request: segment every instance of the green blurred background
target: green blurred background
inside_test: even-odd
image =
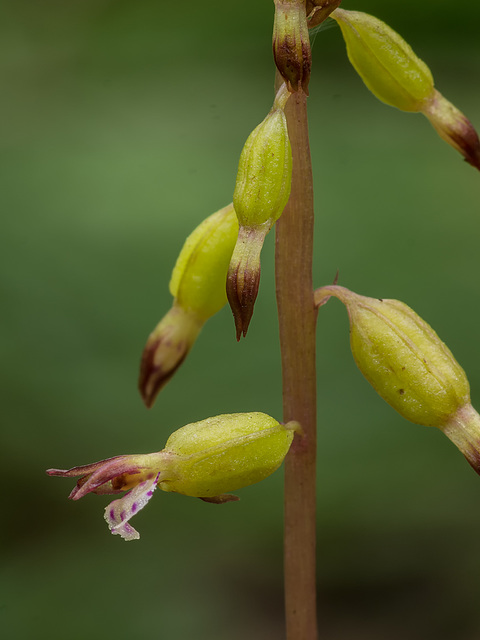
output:
[[[158,0],[16,0],[1,3],[0,45],[1,119],[0,189],[3,214],[1,242],[2,465],[3,497],[0,627],[9,640],[94,637],[232,640],[277,640],[283,637],[282,566],[282,471],[257,486],[240,490],[241,502],[220,507],[172,494],[159,494],[135,520],[142,540],[128,544],[109,534],[102,517],[107,498],[90,496],[76,504],[65,499],[74,483],[45,476],[46,467],[66,468],[118,454],[159,450],[171,432],[186,423],[224,412],[259,410],[281,417],[281,391],[273,271],[273,233],[267,240],[262,263],[262,284],[248,338],[237,345],[230,311],[226,308],[209,322],[184,366],[162,393],[153,410],[145,410],[135,389],[139,359],[147,335],[171,304],[167,285],[173,263],[186,235],[204,217],[231,200],[239,152],[246,137],[271,107],[273,74],[270,43],[274,3],[268,1],[169,3]],[[474,640],[480,638],[480,480],[442,433],[406,422],[379,399],[356,370],[349,352],[347,314],[336,300],[320,313],[318,337],[319,406],[318,571],[321,637],[330,640]],[[424,117],[404,114],[380,104],[369,94],[348,63],[338,27],[317,35],[309,101],[317,212],[315,284],[329,284],[339,268],[341,283],[365,295],[402,298],[435,327],[468,372],[474,404],[480,405],[479,332],[480,221],[478,200],[480,175],[437,137]],[[432,68],[438,88],[480,127],[480,5],[471,2],[455,15],[449,2],[345,0],[343,7],[373,12],[396,28]]]

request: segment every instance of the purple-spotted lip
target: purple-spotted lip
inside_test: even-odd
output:
[[[129,520],[148,503],[152,496],[159,480],[160,472],[141,482],[129,491],[121,498],[114,501],[105,509],[105,518],[112,534],[117,534],[126,540],[138,539],[140,537],[137,531],[129,524]]]

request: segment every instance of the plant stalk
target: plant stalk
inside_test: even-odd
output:
[[[293,173],[290,199],[276,226],[276,287],[282,367],[284,421],[297,420],[304,430],[304,437],[296,436],[285,462],[284,548],[286,632],[287,640],[317,640],[316,599],[316,397],[315,334],[316,314],[313,298],[312,272],[314,215],[313,206],[313,183],[308,132],[306,97],[301,90],[290,97],[285,110],[293,158]]]

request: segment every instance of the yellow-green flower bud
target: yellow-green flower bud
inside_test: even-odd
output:
[[[471,405],[469,384],[465,373],[446,346],[430,326],[405,304],[396,300],[367,298],[354,293],[343,287],[333,285],[319,288],[315,293],[315,304],[321,307],[332,295],[341,300],[347,308],[350,321],[350,338],[352,353],[359,369],[382,398],[407,419],[418,424],[437,427],[456,445],[476,472],[480,474],[480,416]]]
[[[278,93],[272,109],[264,120],[254,130],[249,136],[241,153],[233,198],[233,203],[240,226],[258,226],[268,223],[271,227],[281,215],[290,195],[292,172],[292,156],[284,108],[290,94],[283,84]]]
[[[203,221],[188,237],[180,253],[173,271],[170,283],[170,290],[174,298],[174,305],[150,335],[143,352],[140,370],[139,389],[146,406],[151,408],[158,393],[175,372],[185,358],[196,339],[205,321],[221,309],[227,302],[225,284],[229,262],[237,239],[238,231],[238,221],[232,205],[228,205]]]
[[[224,493],[256,483],[273,473],[281,464],[291,445],[295,432],[301,433],[301,426],[293,421],[284,426],[266,414],[255,412],[221,415],[188,425],[174,432],[167,441],[165,449],[156,453],[136,455],[123,455],[67,470],[49,469],[47,475],[67,478],[80,477],[69,497],[75,501],[90,493],[103,495],[127,492],[124,496],[113,501],[105,510],[105,518],[111,532],[127,540],[139,539],[139,534],[130,524],[130,519],[149,502],[157,486],[162,490],[201,498],[206,501],[220,504],[239,499],[233,495]]]
[[[429,325],[420,318],[411,308],[397,300],[367,298],[342,287],[333,285],[315,291],[315,301],[318,306],[327,296],[335,296],[346,305],[350,321],[350,342],[353,355],[359,369],[379,394],[404,417],[415,423],[442,428],[455,412],[469,402],[469,384],[464,371],[456,361],[450,351]]]
[[[405,111],[420,112],[423,101],[430,97],[434,88],[433,77],[427,65],[417,57],[406,41],[385,23],[375,17],[362,12],[337,9],[331,15],[338,23],[345,41],[349,60],[366,85],[375,96],[384,102]]]
[[[276,66],[286,83],[289,91],[297,91],[301,88],[308,96],[308,86],[311,68],[311,51],[306,16],[306,0],[275,0],[275,14],[273,36],[273,53]]]
[[[227,295],[235,320],[237,339],[246,334],[253,312],[259,286],[260,272],[260,255],[265,237],[275,222],[281,215],[290,195],[292,172],[292,156],[285,115],[283,109],[290,95],[284,83],[278,92],[272,109],[266,118],[250,135],[241,154],[233,200],[240,227],[237,242],[229,267],[227,281]]]
[[[225,284],[227,270],[237,238],[239,228],[236,213],[231,203],[205,219],[187,238],[176,262],[170,281],[170,292],[180,306],[196,315],[200,320],[205,321],[219,311],[227,302]]]
[[[349,60],[371,92],[383,102],[407,112],[421,112],[426,116],[442,138],[461,153],[469,164],[480,170],[480,142],[476,132],[469,120],[434,88],[434,81],[428,66],[416,56],[411,48],[400,35],[383,22],[375,17],[361,12],[336,9],[331,15],[339,24],[346,44]]]
[[[214,497],[256,483],[270,475],[279,467],[288,451],[293,439],[294,431],[299,429],[298,423],[280,424],[273,418],[263,413],[251,413],[225,414],[187,425],[173,433],[168,440],[164,451],[169,461],[167,470],[160,476],[159,487],[164,490],[204,498]]]

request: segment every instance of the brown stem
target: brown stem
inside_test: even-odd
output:
[[[288,204],[276,226],[276,287],[282,364],[284,421],[297,420],[305,432],[304,438],[296,436],[285,463],[285,510],[284,567],[287,640],[315,640],[317,636],[316,607],[316,533],[315,529],[316,517],[316,424],[315,311],[313,297],[312,273],[313,237],[313,189],[305,93],[300,91],[291,96],[285,109],[293,157],[293,174],[291,195]]]

